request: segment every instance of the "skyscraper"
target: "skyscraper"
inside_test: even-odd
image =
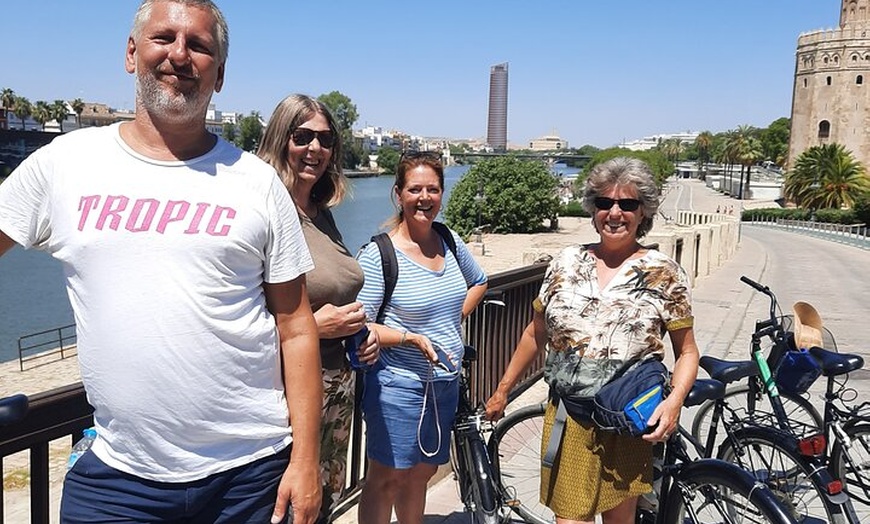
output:
[[[498,151],[505,151],[507,147],[507,113],[508,91],[508,62],[491,66],[487,134],[487,145]]]

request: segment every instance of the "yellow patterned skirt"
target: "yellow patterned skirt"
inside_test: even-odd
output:
[[[652,491],[652,445],[638,437],[628,437],[597,429],[592,423],[582,424],[576,422],[569,416],[566,422],[562,443],[552,469],[542,465],[541,478],[541,502],[551,508],[557,517],[574,520],[593,520],[596,515],[615,507],[627,499]],[[545,413],[542,443],[542,457],[546,450],[556,411],[555,406],[550,402]]]

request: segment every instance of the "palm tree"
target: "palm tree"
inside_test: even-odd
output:
[[[32,106],[30,102],[26,97],[16,96],[11,108],[12,110],[21,120],[22,125],[21,129],[25,131],[26,127],[25,120],[32,115]]]
[[[67,106],[66,102],[62,100],[55,100],[50,107],[51,115],[54,120],[58,122],[61,134],[63,132],[63,124],[69,112]]]
[[[70,104],[72,108],[76,115],[76,120],[77,128],[81,128],[81,115],[85,108],[85,104],[81,98],[76,98]]]
[[[701,166],[706,166],[710,159],[710,149],[713,143],[713,137],[712,133],[708,131],[703,131],[695,138],[695,144],[699,153],[699,179],[704,180],[706,170],[701,169]]]
[[[870,180],[862,164],[854,159],[853,155],[840,144],[833,143],[810,147],[796,159],[794,170],[786,174],[784,185],[785,196],[801,207],[812,209],[852,207],[858,199],[870,189]]]
[[[4,109],[11,110],[15,100],[16,96],[14,92],[11,88],[3,88],[0,94],[0,103]]]
[[[751,172],[751,167],[763,158],[763,154],[761,144],[759,140],[756,136],[758,130],[752,126],[746,125],[740,125],[737,131],[736,159],[741,165],[741,170],[738,196],[739,200],[744,198],[744,170],[746,174],[746,186],[748,189]]]
[[[45,130],[45,124],[49,121],[53,119],[51,112],[51,108],[44,100],[39,100],[34,104],[32,111],[32,116],[35,121],[40,124],[43,131]]]
[[[722,161],[726,166],[729,178],[728,189],[728,194],[733,197],[733,167],[738,161],[739,142],[740,142],[738,133],[734,130],[729,130],[724,133],[721,154]]]

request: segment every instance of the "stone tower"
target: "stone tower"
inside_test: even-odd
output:
[[[837,142],[853,153],[855,158],[870,169],[870,0],[842,0],[838,28],[804,33],[799,36],[797,48],[791,117],[791,134],[787,168],[793,168],[797,157],[809,147]]]

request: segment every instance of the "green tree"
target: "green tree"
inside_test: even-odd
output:
[[[320,95],[317,99],[327,106],[335,119],[340,129],[345,130],[350,130],[357,120],[359,115],[355,104],[353,104],[350,98],[338,91],[333,91],[327,94]]]
[[[756,137],[758,130],[752,126],[746,125],[742,125],[738,127],[736,141],[736,160],[741,164],[740,180],[738,194],[739,199],[744,199],[744,171],[745,173],[745,186],[748,191],[748,189],[751,172],[751,167],[760,161],[763,157],[760,141]]]
[[[41,125],[41,130],[44,131],[46,123],[52,119],[51,108],[45,101],[39,100],[35,104],[32,109],[32,113],[31,115],[35,121]]]
[[[558,210],[558,201],[556,193],[557,181],[543,162],[532,160],[521,160],[514,157],[503,157],[483,161],[474,165],[453,188],[447,208],[444,212],[447,224],[461,235],[466,236],[478,225],[488,224],[491,231],[498,233],[530,233],[544,229],[544,220],[554,218]]]
[[[70,104],[72,108],[76,115],[76,120],[77,128],[81,128],[81,115],[85,108],[85,104],[81,98],[75,98]]]
[[[249,115],[242,118],[239,123],[239,132],[235,144],[246,151],[254,152],[258,146],[263,134],[263,126],[260,117],[259,112],[253,110]]]
[[[812,209],[851,207],[870,190],[870,178],[864,168],[843,145],[834,143],[811,147],[802,153],[796,160],[794,169],[786,174],[783,188],[785,196],[800,207]]]
[[[604,149],[593,155],[589,163],[585,166],[583,171],[574,183],[573,194],[578,197],[583,193],[586,177],[591,169],[597,165],[617,157],[627,157],[640,159],[646,163],[650,168],[655,178],[658,187],[662,187],[666,179],[674,173],[674,165],[664,155],[659,149],[653,149],[645,151],[634,151],[617,147],[612,148]]]
[[[333,91],[329,93],[321,95],[317,98],[329,108],[340,130],[342,141],[342,167],[349,169],[354,169],[360,164],[365,156],[361,143],[354,140],[352,127],[359,117],[356,106],[350,98],[338,91]]]
[[[25,97],[21,96],[16,96],[11,108],[14,113],[21,119],[22,126],[22,130],[26,130],[26,119],[32,115],[33,107],[29,100]]]
[[[65,120],[68,115],[68,109],[65,101],[61,100],[56,100],[49,106],[51,117],[58,123],[61,134],[63,131],[63,124]]]
[[[713,135],[710,131],[704,131],[699,133],[695,140],[695,145],[698,151],[698,160],[699,166],[705,166],[710,160],[711,148],[714,140]],[[703,169],[699,172],[704,173]]]
[[[788,146],[790,138],[790,118],[783,117],[774,121],[765,129],[761,130],[759,137],[761,144],[762,153],[764,158],[773,162],[780,167],[784,165],[788,152]]]
[[[227,141],[231,143],[236,143],[237,134],[236,131],[236,126],[230,122],[225,122],[222,127],[222,137]]]
[[[10,88],[3,88],[0,94],[0,103],[4,109],[11,110],[14,105],[15,100],[16,96],[14,91]]]
[[[398,165],[400,158],[400,154],[395,150],[390,147],[382,146],[377,150],[377,163],[382,172],[390,174],[395,174],[397,165]]]

